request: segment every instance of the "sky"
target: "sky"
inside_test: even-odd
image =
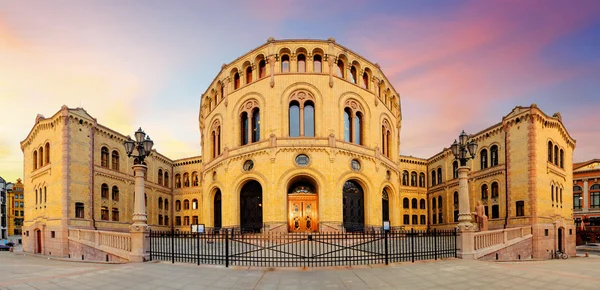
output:
[[[270,36],[276,39],[326,39],[330,37],[374,63],[378,63],[400,96],[402,109],[401,154],[427,158],[448,147],[463,129],[469,133],[475,133],[501,121],[516,105],[528,106],[535,102],[548,116],[558,111],[571,136],[577,140],[574,163],[600,157],[600,0],[450,1],[377,1],[365,0],[321,1],[264,0],[250,1],[151,1],[112,0],[92,1],[67,0],[40,1],[0,1],[0,175],[10,182],[23,177],[23,155],[19,144],[33,127],[37,113],[50,118],[62,105],[84,108],[102,124],[128,136],[141,126],[155,142],[155,149],[173,159],[200,155],[200,137],[198,121],[200,97],[223,65],[265,43]]]

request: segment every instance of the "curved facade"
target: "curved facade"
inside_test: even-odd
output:
[[[237,226],[257,230],[264,226],[266,230],[297,231],[340,230],[345,221],[347,229],[369,225],[381,225],[385,213],[393,226],[399,222],[399,213],[392,209],[398,200],[397,185],[393,181],[398,175],[399,136],[401,117],[398,93],[390,85],[378,66],[330,40],[326,41],[306,40],[277,41],[271,39],[266,43],[223,67],[204,95],[200,111],[200,127],[203,152],[202,180],[204,223],[209,227],[220,225],[226,227]],[[215,194],[220,200],[221,210],[215,210]]]

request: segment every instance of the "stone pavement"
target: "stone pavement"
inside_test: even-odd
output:
[[[383,266],[344,268],[314,268],[306,270],[299,269],[233,268],[198,266],[191,264],[150,263],[128,264],[107,264],[71,261],[49,260],[43,257],[16,253],[0,252],[0,289],[167,289],[382,289],[600,289],[600,257],[596,256],[588,258],[579,257],[560,260],[514,262],[488,262],[451,259],[442,261],[430,261],[414,263],[406,263]]]

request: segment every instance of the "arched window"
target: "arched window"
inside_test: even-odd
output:
[[[407,209],[411,206],[409,204],[410,202],[408,198],[404,198],[403,201],[403,208]]]
[[[488,198],[488,186],[487,184],[483,184],[481,187],[481,199],[483,200],[487,200]]]
[[[252,67],[250,66],[249,65],[246,69],[245,73],[246,77],[246,84],[248,84],[252,82]]]
[[[437,198],[433,197],[431,202],[431,206],[434,213],[435,211],[436,207],[437,209],[437,204],[436,199]]]
[[[109,197],[109,188],[107,184],[105,183],[104,182],[101,186],[101,198],[104,199],[108,199]]]
[[[162,197],[159,197],[158,200],[158,209],[161,210],[163,209],[163,202]]]
[[[495,166],[498,165],[498,147],[497,145],[493,145],[490,150],[491,158],[491,166]]]
[[[408,171],[404,170],[402,173],[402,184],[403,186],[407,186],[408,185],[409,175]]]
[[[412,208],[413,209],[417,209],[418,207],[418,200],[415,198],[413,198],[411,202]]]
[[[48,188],[44,187],[44,203],[48,202],[47,201],[47,189]]]
[[[112,189],[112,200],[115,201],[119,201],[119,190],[117,186],[113,186]]]
[[[158,172],[158,182],[156,182],[160,185],[163,185],[163,173],[162,169],[159,169]]]
[[[548,162],[553,162],[553,154],[552,156],[553,150],[553,145],[551,141],[548,141]]]
[[[304,136],[307,137],[314,137],[315,135],[315,111],[313,103],[309,102],[305,102],[304,107]]]
[[[363,88],[368,89],[369,89],[369,76],[367,72],[364,72],[363,75]]]
[[[342,60],[338,60],[337,63],[338,72],[337,70],[337,76],[341,78],[345,78],[344,67],[345,65],[343,61]]]
[[[300,90],[301,91],[296,91],[289,96],[289,129],[290,137],[315,137],[315,98],[308,91]]]
[[[176,211],[180,211],[181,209],[181,202],[180,200],[176,200],[175,209]]]
[[[51,144],[47,143],[45,145],[45,164],[49,164],[50,162],[50,145]]]
[[[43,147],[41,147],[38,149],[39,153],[39,167],[42,167],[44,164],[44,160]]]
[[[344,141],[349,142],[351,142],[351,133],[352,125],[351,112],[349,108],[345,108],[344,113]],[[37,164],[36,167],[37,169]]]
[[[256,142],[260,140],[260,112],[259,108],[255,108],[252,113],[252,142]]]
[[[180,174],[176,174],[175,177],[175,187],[177,188],[181,188],[181,176]]]
[[[453,178],[458,178],[458,161],[454,161],[453,164]]]
[[[322,59],[321,55],[315,54],[313,57],[313,71],[317,73],[321,73],[322,71]]]
[[[558,166],[559,162],[558,160],[559,158],[559,149],[557,145],[555,145],[554,148],[554,164]]]
[[[38,155],[37,150],[33,152],[33,168],[35,171],[38,167]]]
[[[238,72],[236,71],[234,74],[233,78],[234,90],[240,88],[240,76]]]
[[[194,186],[198,186],[199,184],[198,174],[195,170],[192,174],[192,185]]]
[[[164,174],[164,186],[166,187],[170,187],[169,180],[169,176],[168,172],[165,171]]]
[[[221,133],[220,126],[220,122],[219,120],[215,120],[215,121],[211,127],[211,142],[212,144],[211,149],[212,157],[215,158],[220,155],[221,151],[221,141],[220,143],[221,138],[220,133]]]
[[[389,195],[386,189],[384,188],[382,192],[382,221],[389,221]]]
[[[492,199],[497,199],[499,195],[499,186],[497,182],[493,182],[491,186],[491,191],[492,191],[491,195]]]
[[[438,182],[436,183],[441,184],[442,182],[442,170],[443,169],[439,168],[437,170],[437,178]]]
[[[419,176],[419,187],[425,187],[425,175],[424,173],[420,173]]]
[[[299,105],[297,101],[291,101],[289,107],[289,127],[290,137],[299,137],[300,135],[300,120]]]
[[[482,149],[480,152],[480,168],[482,169],[486,169],[488,167],[487,158],[487,151],[486,149]]]
[[[434,170],[432,170],[431,175],[431,185],[434,186],[436,185],[436,171]]]
[[[297,71],[302,73],[305,72],[306,72],[306,58],[304,54],[298,54],[297,57]]]
[[[563,149],[560,149],[559,156],[559,164],[560,168],[564,168],[564,163],[563,161],[564,153]],[[46,152],[46,155],[48,155],[48,152]]]
[[[391,151],[390,153],[391,143],[391,127],[386,119],[384,119],[382,123],[382,134],[381,138],[382,142],[381,144],[382,148],[382,152],[385,156],[390,157],[391,157]]]
[[[426,203],[425,199],[420,199],[420,209],[426,209]]]
[[[101,150],[101,166],[107,168],[109,167],[108,163],[109,157],[109,151],[107,147],[102,147]]]
[[[438,207],[440,210],[440,214],[441,212],[442,207],[443,209],[442,202],[442,196],[438,196]],[[439,219],[440,224],[441,223],[441,219]]]
[[[169,210],[169,203],[167,198],[165,198],[164,203],[164,208],[165,210]]]
[[[119,170],[119,155],[118,151],[114,150],[113,149],[112,156],[112,170],[120,171]]]
[[[266,61],[264,59],[259,61],[259,78],[264,78],[266,75]]]
[[[345,141],[350,142],[361,145],[364,144],[363,139],[363,125],[364,111],[361,104],[354,100],[346,100],[344,107],[344,129]]]
[[[357,77],[357,70],[355,66],[352,66],[350,70],[351,76],[351,82],[355,84],[358,84]]]
[[[359,145],[363,144],[362,139],[363,123],[363,116],[361,112],[357,112],[355,117],[354,118],[354,124],[353,126],[355,139],[354,137],[354,143]]]
[[[455,191],[453,195],[453,201],[454,205],[458,205],[459,203],[459,195],[457,191]]]
[[[186,210],[189,210],[190,208],[190,204],[189,200],[185,199],[183,203],[184,204],[184,208],[182,209]]]
[[[286,73],[290,72],[290,60],[289,55],[282,55],[281,58],[281,71],[282,73]]]
[[[189,172],[188,174],[187,172],[183,174],[183,177],[184,187],[190,187]]]
[[[554,202],[554,185],[551,185],[551,198],[553,204]]]
[[[410,185],[413,186],[417,186],[417,173],[413,171],[412,173],[411,171],[411,180]]]
[[[249,116],[247,112],[243,112],[240,117],[241,125],[241,145],[245,145],[249,143],[249,137],[248,133],[249,123]]]

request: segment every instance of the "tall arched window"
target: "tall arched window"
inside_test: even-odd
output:
[[[185,199],[183,203],[184,205],[183,209],[185,210],[189,210],[190,208],[190,204],[188,199]]]
[[[101,150],[101,166],[107,168],[109,167],[108,163],[109,157],[109,151],[107,147],[102,147]]]
[[[418,200],[415,198],[414,197],[411,201],[411,206],[412,204],[411,208],[414,209],[418,209]]]
[[[304,105],[304,136],[307,137],[314,137],[315,135],[315,111],[314,106],[312,102],[305,102]]]
[[[221,141],[220,130],[220,122],[219,120],[215,120],[215,121],[211,127],[211,143],[212,157],[215,158],[220,155],[221,151],[221,144],[220,139]]]
[[[289,55],[284,55],[282,56],[281,57],[281,72],[284,73],[290,72],[290,60]]]
[[[411,206],[409,204],[410,202],[408,198],[404,198],[403,201],[403,208],[407,209]]]
[[[176,200],[175,207],[175,211],[180,211],[181,209],[181,202],[180,200]]]
[[[322,59],[321,55],[315,54],[313,57],[313,71],[317,73],[321,73],[322,71]]]
[[[454,205],[458,205],[459,203],[459,195],[457,191],[455,191],[453,195],[453,201]]]
[[[259,108],[255,108],[252,112],[252,142],[256,142],[260,140],[260,112]]]
[[[184,187],[188,187],[190,186],[189,173],[188,174],[187,172],[183,174],[183,177]]]
[[[417,186],[417,173],[413,171],[412,173],[411,171],[410,185],[413,186]]]
[[[290,137],[315,137],[315,99],[313,95],[307,91],[303,90],[299,90],[292,93],[289,98],[289,131]]]
[[[165,171],[164,174],[164,186],[166,187],[170,187],[169,180],[169,176],[168,172]]]
[[[482,149],[480,152],[480,168],[482,169],[486,169],[488,167],[487,158],[487,151],[486,149]]]
[[[169,202],[167,198],[165,198],[164,203],[164,208],[165,210],[169,210]]]
[[[453,164],[453,178],[458,178],[458,161],[454,161]]]
[[[481,199],[483,200],[487,200],[488,198],[488,186],[487,184],[483,184],[481,187]]]
[[[342,60],[338,60],[337,63],[337,68],[338,68],[337,72],[337,76],[341,78],[345,78],[344,69],[345,64],[344,63]]]
[[[552,183],[551,188],[551,198],[553,204],[554,202],[554,186]]]
[[[35,171],[38,167],[38,155],[37,150],[33,152],[33,168]]]
[[[266,75],[266,61],[264,59],[259,61],[259,73],[258,77],[260,78],[264,78]]]
[[[423,199],[420,199],[420,209],[426,209],[426,203],[425,199],[421,198]]]
[[[50,162],[50,145],[51,144],[47,143],[45,145],[45,164],[49,164]]]
[[[436,180],[437,182],[436,175],[436,171],[434,170],[432,170],[431,175],[431,185],[434,186],[436,185]]]
[[[108,199],[109,197],[109,188],[107,184],[105,183],[104,182],[101,186],[101,198],[104,199]]]
[[[491,160],[491,166],[495,166],[498,165],[498,147],[497,145],[493,145],[490,150]]]
[[[499,186],[497,182],[493,182],[491,186],[491,198],[493,199],[497,199],[499,195]]]
[[[402,184],[403,186],[407,186],[408,185],[409,175],[408,171],[404,170],[402,173]]]
[[[112,156],[111,164],[112,166],[112,170],[114,170],[119,171],[120,167],[119,164],[119,155],[118,151],[114,150],[113,149]]]
[[[354,137],[355,135],[354,142],[356,144],[363,144],[362,140],[363,122],[363,116],[362,112],[357,112],[354,118],[354,123],[353,127],[354,131]]]
[[[440,184],[442,183],[442,170],[443,169],[439,168],[437,170],[437,181],[438,179],[437,183]]]
[[[391,157],[391,151],[390,153],[391,143],[391,127],[387,119],[384,119],[382,123],[382,129],[381,142],[383,156],[384,155],[388,157]]]
[[[358,84],[357,77],[357,70],[355,66],[352,66],[350,70],[351,76],[351,82],[355,84]]]
[[[368,89],[369,89],[369,76],[367,72],[364,72],[363,75],[363,79],[362,77],[363,83],[363,88]]]
[[[289,107],[289,127],[290,137],[299,137],[300,135],[300,114],[299,105],[297,101],[291,101]]]
[[[306,58],[304,54],[298,54],[297,59],[297,71],[302,73],[305,72],[306,72]]]
[[[163,202],[162,197],[159,197],[158,200],[158,209],[161,210],[163,209]]]
[[[236,71],[234,74],[233,78],[234,90],[240,88],[240,76],[238,72]]]
[[[345,108],[344,113],[344,141],[349,142],[351,142],[351,133],[352,125],[351,112],[349,108]],[[37,169],[37,163],[35,166],[36,166]]]
[[[198,209],[198,201],[197,199],[193,199],[192,202],[192,208],[193,210]]]
[[[554,164],[557,165],[560,163],[558,161],[559,157],[559,149],[557,145],[555,145],[554,148]]]
[[[158,172],[158,182],[156,182],[160,185],[163,185],[163,173],[162,169],[159,169]]]
[[[43,147],[40,147],[38,151],[39,151],[39,167],[41,167],[45,164],[43,163],[44,161],[44,154],[43,154],[44,152]]]
[[[357,144],[362,145],[364,144],[363,135],[363,129],[364,111],[362,105],[357,101],[352,99],[346,101],[344,105],[344,127],[345,141],[350,142]],[[349,123],[349,127],[345,126]]]
[[[181,176],[180,174],[176,174],[175,177],[175,187],[177,188],[181,188]]]
[[[115,201],[119,201],[119,190],[117,186],[113,186],[112,189],[112,200]]]
[[[249,126],[249,115],[247,112],[243,112],[240,117],[241,125],[241,133],[240,131],[241,137],[241,145],[245,145],[249,143],[249,132],[248,134]]]
[[[419,176],[419,187],[425,187],[425,175],[424,173],[420,173]]]
[[[252,82],[252,67],[250,66],[249,65],[246,69],[245,73],[246,77],[246,84],[248,84]]]
[[[199,184],[198,172],[194,171],[192,174],[192,185],[194,186],[198,186]]]
[[[553,154],[552,156],[553,150],[553,145],[551,141],[548,141],[548,162],[553,162]]]
[[[559,156],[559,164],[560,168],[564,168],[564,163],[563,161],[564,153],[563,149],[560,149]],[[46,152],[46,157],[48,154],[48,152]]]

